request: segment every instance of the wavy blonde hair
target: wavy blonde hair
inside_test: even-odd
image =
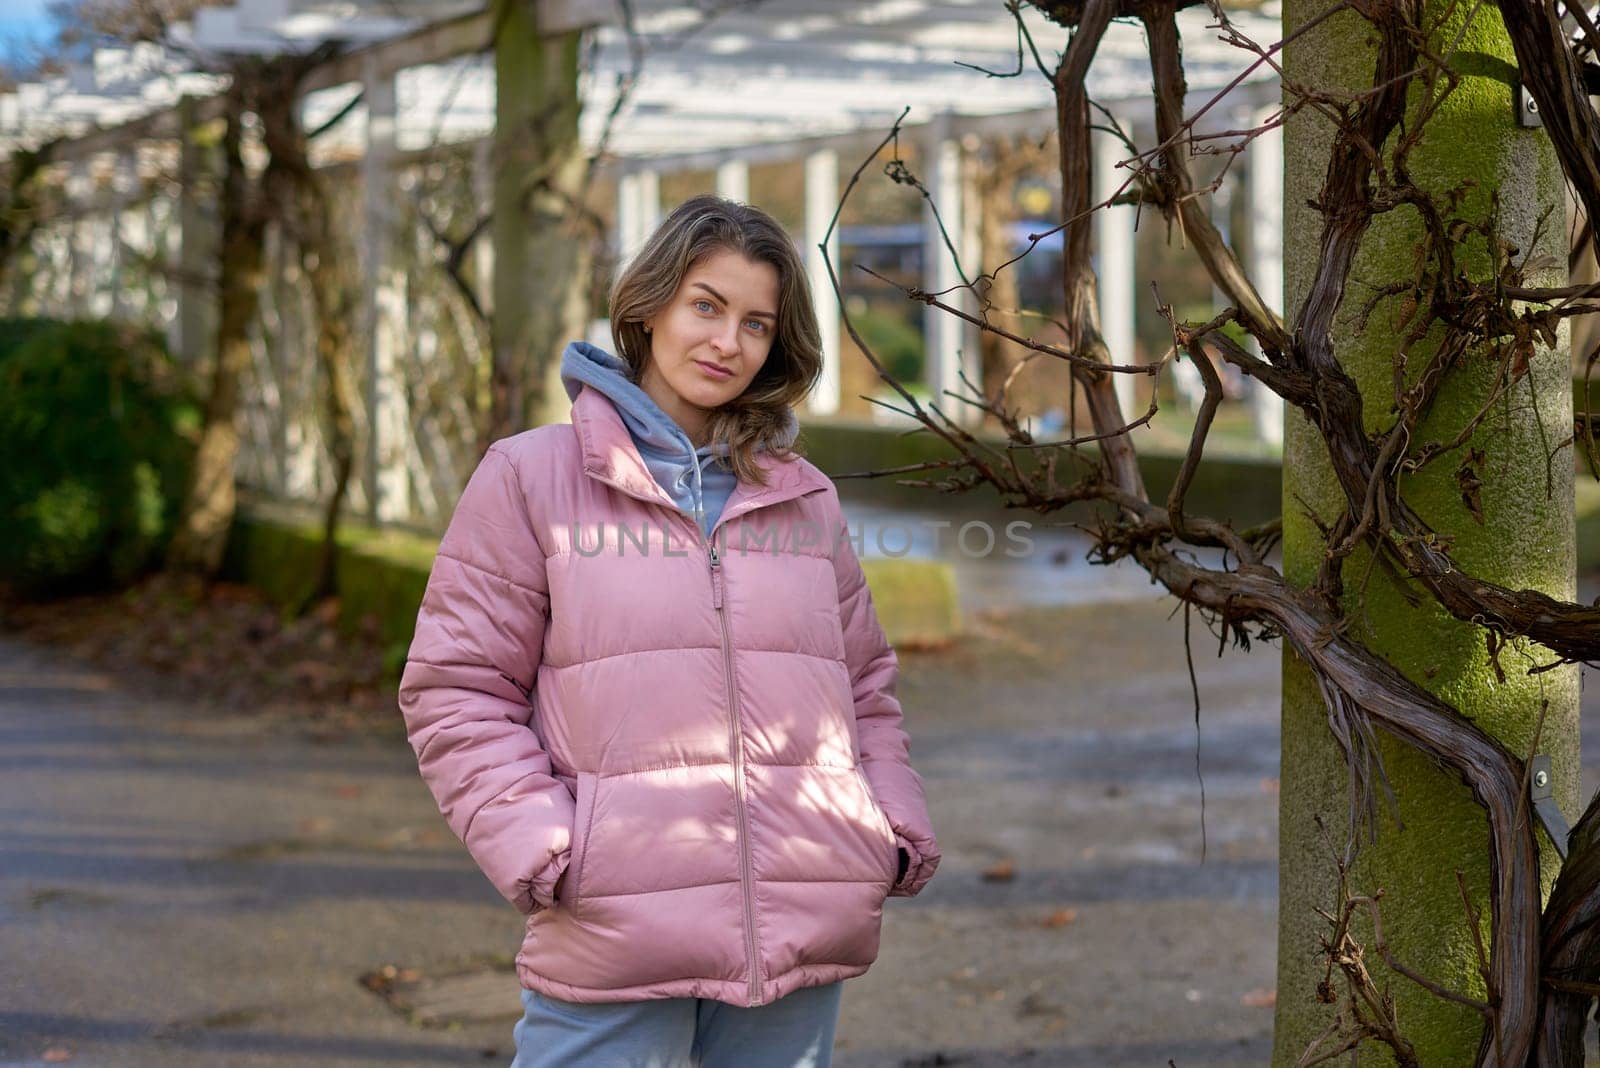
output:
[[[784,440],[793,407],[812,390],[822,371],[821,337],[803,259],[782,225],[759,208],[707,194],[690,198],[671,211],[616,280],[608,299],[612,336],[633,380],[639,383],[651,357],[650,338],[643,324],[669,304],[689,271],[708,256],[726,250],[774,267],[779,283],[777,322],[767,360],[742,394],[711,412],[707,424],[710,441],[727,443],[729,463],[739,479],[765,485],[765,476],[753,457],[759,447],[782,460],[799,453]]]

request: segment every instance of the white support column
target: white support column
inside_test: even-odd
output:
[[[88,305],[92,290],[93,267],[89,250],[92,241],[93,207],[90,195],[93,184],[87,160],[78,160],[72,164],[66,185],[69,219],[67,226],[68,262],[66,297],[58,314],[69,318],[91,315]]]
[[[108,266],[109,308],[110,316],[114,321],[126,318],[130,306],[126,289],[127,280],[123,269],[128,258],[128,235],[125,231],[125,213],[137,180],[136,158],[133,149],[124,147],[116,153],[112,180],[108,198],[109,262]]]
[[[42,316],[61,316],[71,303],[73,245],[72,202],[66,200],[64,219],[49,227],[47,247],[49,251],[50,273],[34,287],[35,304],[34,314]]]
[[[262,263],[270,265],[269,280],[262,288],[259,316],[262,324],[259,355],[252,355],[257,367],[256,376],[261,385],[261,399],[273,427],[269,439],[279,456],[276,479],[282,493],[291,500],[316,501],[325,492],[326,474],[323,462],[322,431],[316,412],[316,380],[294,372],[303,365],[309,301],[302,295],[297,257],[286,244],[281,228],[273,224],[265,230]],[[358,332],[355,344],[365,344],[365,336]],[[357,331],[365,329],[364,317],[357,324]],[[366,316],[364,307],[357,311],[358,316]]]
[[[31,245],[37,256],[37,271],[12,270],[13,285],[18,285],[19,298],[13,314],[40,317],[54,314],[58,303],[58,297],[69,275],[70,248],[68,242],[70,230],[59,223],[41,226],[34,234]]]
[[[728,160],[719,165],[716,171],[716,190],[719,195],[730,200],[745,203],[749,202],[749,164],[743,160]]]
[[[1095,238],[1098,264],[1097,279],[1098,312],[1101,332],[1113,364],[1139,363],[1136,347],[1135,257],[1137,209],[1130,204],[1098,209],[1095,216]],[[1097,131],[1094,135],[1093,195],[1097,204],[1108,201],[1131,176],[1132,171],[1115,166],[1129,155],[1126,145],[1112,135]],[[1124,420],[1135,419],[1141,410],[1137,397],[1138,379],[1133,375],[1122,373],[1113,375],[1113,383]],[[1118,117],[1123,129],[1131,129],[1131,122],[1125,117]]]
[[[981,229],[982,209],[977,180],[980,169],[979,149],[981,142],[975,134],[967,134],[962,143],[958,181],[961,209],[960,227],[957,231],[962,264],[970,279],[975,279],[983,268],[982,233]],[[982,363],[981,331],[975,324],[963,322],[959,325],[962,362],[968,383],[981,395],[985,388]],[[976,317],[979,309],[977,296],[969,290],[962,290],[960,307]],[[982,413],[968,405],[961,404],[960,421],[976,425],[982,421]]]
[[[944,235],[961,256],[961,268],[972,269],[976,265],[969,245],[972,228],[968,223],[966,176],[960,143],[951,136],[948,114],[939,114],[929,125],[924,142],[928,159],[924,181],[939,211],[937,220],[931,206],[924,205],[924,251],[922,288],[931,293],[942,293],[941,301],[972,313],[976,302],[971,291],[963,288],[962,277]],[[981,387],[977,372],[978,354],[974,334],[959,318],[929,305],[924,312],[925,380],[940,410],[958,423],[971,422],[974,408],[944,395],[945,391],[967,394],[959,376],[965,367],[968,380]],[[939,229],[942,218],[944,234]]]
[[[406,272],[390,264],[379,278],[375,293],[377,328],[375,352],[378,358],[377,405],[373,418],[378,448],[378,519],[385,522],[404,521],[410,517],[412,508],[410,473],[407,464],[408,439],[411,435],[409,402],[401,366],[402,346],[408,343],[409,334],[406,328],[408,281]]]
[[[493,316],[493,281],[494,247],[488,226],[476,238],[472,251],[476,280],[476,297],[486,316]],[[494,177],[494,140],[491,135],[478,140],[474,154],[474,173],[473,188],[480,217],[492,212]]]
[[[116,222],[119,209],[115,187],[116,183],[117,162],[113,157],[111,181],[100,184],[94,191],[88,229],[88,284],[85,303],[80,313],[98,318],[109,318],[112,313],[114,300],[112,280],[114,267]]]
[[[1277,127],[1256,137],[1247,150],[1252,210],[1250,225],[1250,273],[1264,302],[1281,316],[1284,303],[1284,161],[1282,128]],[[1277,447],[1282,447],[1284,435],[1284,402],[1262,383],[1251,381],[1251,401],[1257,435],[1260,440]],[[1250,124],[1261,125],[1277,114],[1279,107],[1275,105],[1256,114]]]
[[[380,522],[403,518],[410,514],[409,481],[405,463],[405,439],[408,431],[405,393],[396,366],[404,316],[404,283],[392,265],[391,171],[396,137],[396,99],[394,74],[380,71],[371,60],[364,74],[364,95],[367,111],[366,149],[362,165],[363,205],[364,340],[366,345],[367,462],[363,471],[369,519]]]
[[[1233,187],[1230,178],[1237,177],[1238,171],[1224,176],[1210,195],[1207,204],[1208,216],[1225,246],[1233,247],[1235,239],[1232,223]],[[1204,403],[1206,388],[1204,378],[1190,357],[1184,355],[1173,363],[1173,380],[1189,410],[1197,414]],[[1230,304],[1227,295],[1213,278],[1211,289],[1211,308],[1216,312]],[[1225,382],[1232,376],[1233,368],[1224,366],[1220,371]]]
[[[659,178],[656,171],[643,170],[622,175],[618,183],[618,209],[617,216],[618,260],[619,266],[627,263],[655,230],[660,218]]]
[[[816,415],[833,415],[840,409],[841,388],[840,310],[821,247],[838,203],[838,157],[834,150],[820,150],[807,156],[805,163],[805,235],[804,254],[814,308],[820,330],[823,361],[822,374],[808,401],[809,413]],[[837,232],[828,239],[828,256],[837,271],[838,253]]]
[[[147,283],[141,298],[141,314],[162,327],[165,336],[170,337],[176,332],[176,287],[168,271],[177,261],[176,216],[177,205],[175,197],[163,196],[153,187],[136,218],[139,244],[142,252],[163,265],[164,269],[146,272]]]

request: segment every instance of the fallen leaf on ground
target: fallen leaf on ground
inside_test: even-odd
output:
[[[1275,989],[1256,988],[1241,996],[1240,1001],[1241,1005],[1254,1008],[1275,1007],[1276,997]]]
[[[1051,1001],[1035,991],[1026,995],[1019,1005],[1015,1013],[1018,1018],[1034,1016],[1058,1016],[1065,1011],[1062,1005]]]
[[[1077,911],[1072,908],[1062,908],[1053,912],[1042,921],[1042,926],[1049,928],[1058,928],[1068,926],[1075,922],[1077,918]]]
[[[54,1063],[67,1061],[73,1058],[74,1054],[71,1050],[64,1047],[49,1047],[42,1055],[42,1061]]]
[[[954,639],[947,637],[935,637],[911,636],[896,642],[897,651],[903,650],[908,653],[937,653],[947,651],[954,643]]]
[[[289,672],[292,677],[307,684],[325,683],[341,675],[341,667],[336,664],[316,659],[302,659],[290,665]]]
[[[1008,859],[1003,859],[983,870],[981,875],[982,879],[989,882],[1008,882],[1014,880],[1016,872],[1014,863]]]

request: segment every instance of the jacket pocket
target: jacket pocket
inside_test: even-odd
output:
[[[871,808],[878,820],[880,837],[884,843],[882,852],[886,857],[886,882],[891,889],[897,878],[899,866],[898,847],[892,825],[885,812],[877,802],[870,783],[862,766],[857,764],[855,772]]]
[[[559,906],[575,909],[580,899],[582,872],[587,851],[598,777],[592,773],[581,771],[577,773],[575,795],[575,815],[571,846],[571,860],[568,867],[564,897],[558,902]]]

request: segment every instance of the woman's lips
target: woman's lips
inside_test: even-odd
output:
[[[703,361],[695,361],[698,366],[702,368],[707,375],[720,380],[724,380],[733,376],[733,370]]]

